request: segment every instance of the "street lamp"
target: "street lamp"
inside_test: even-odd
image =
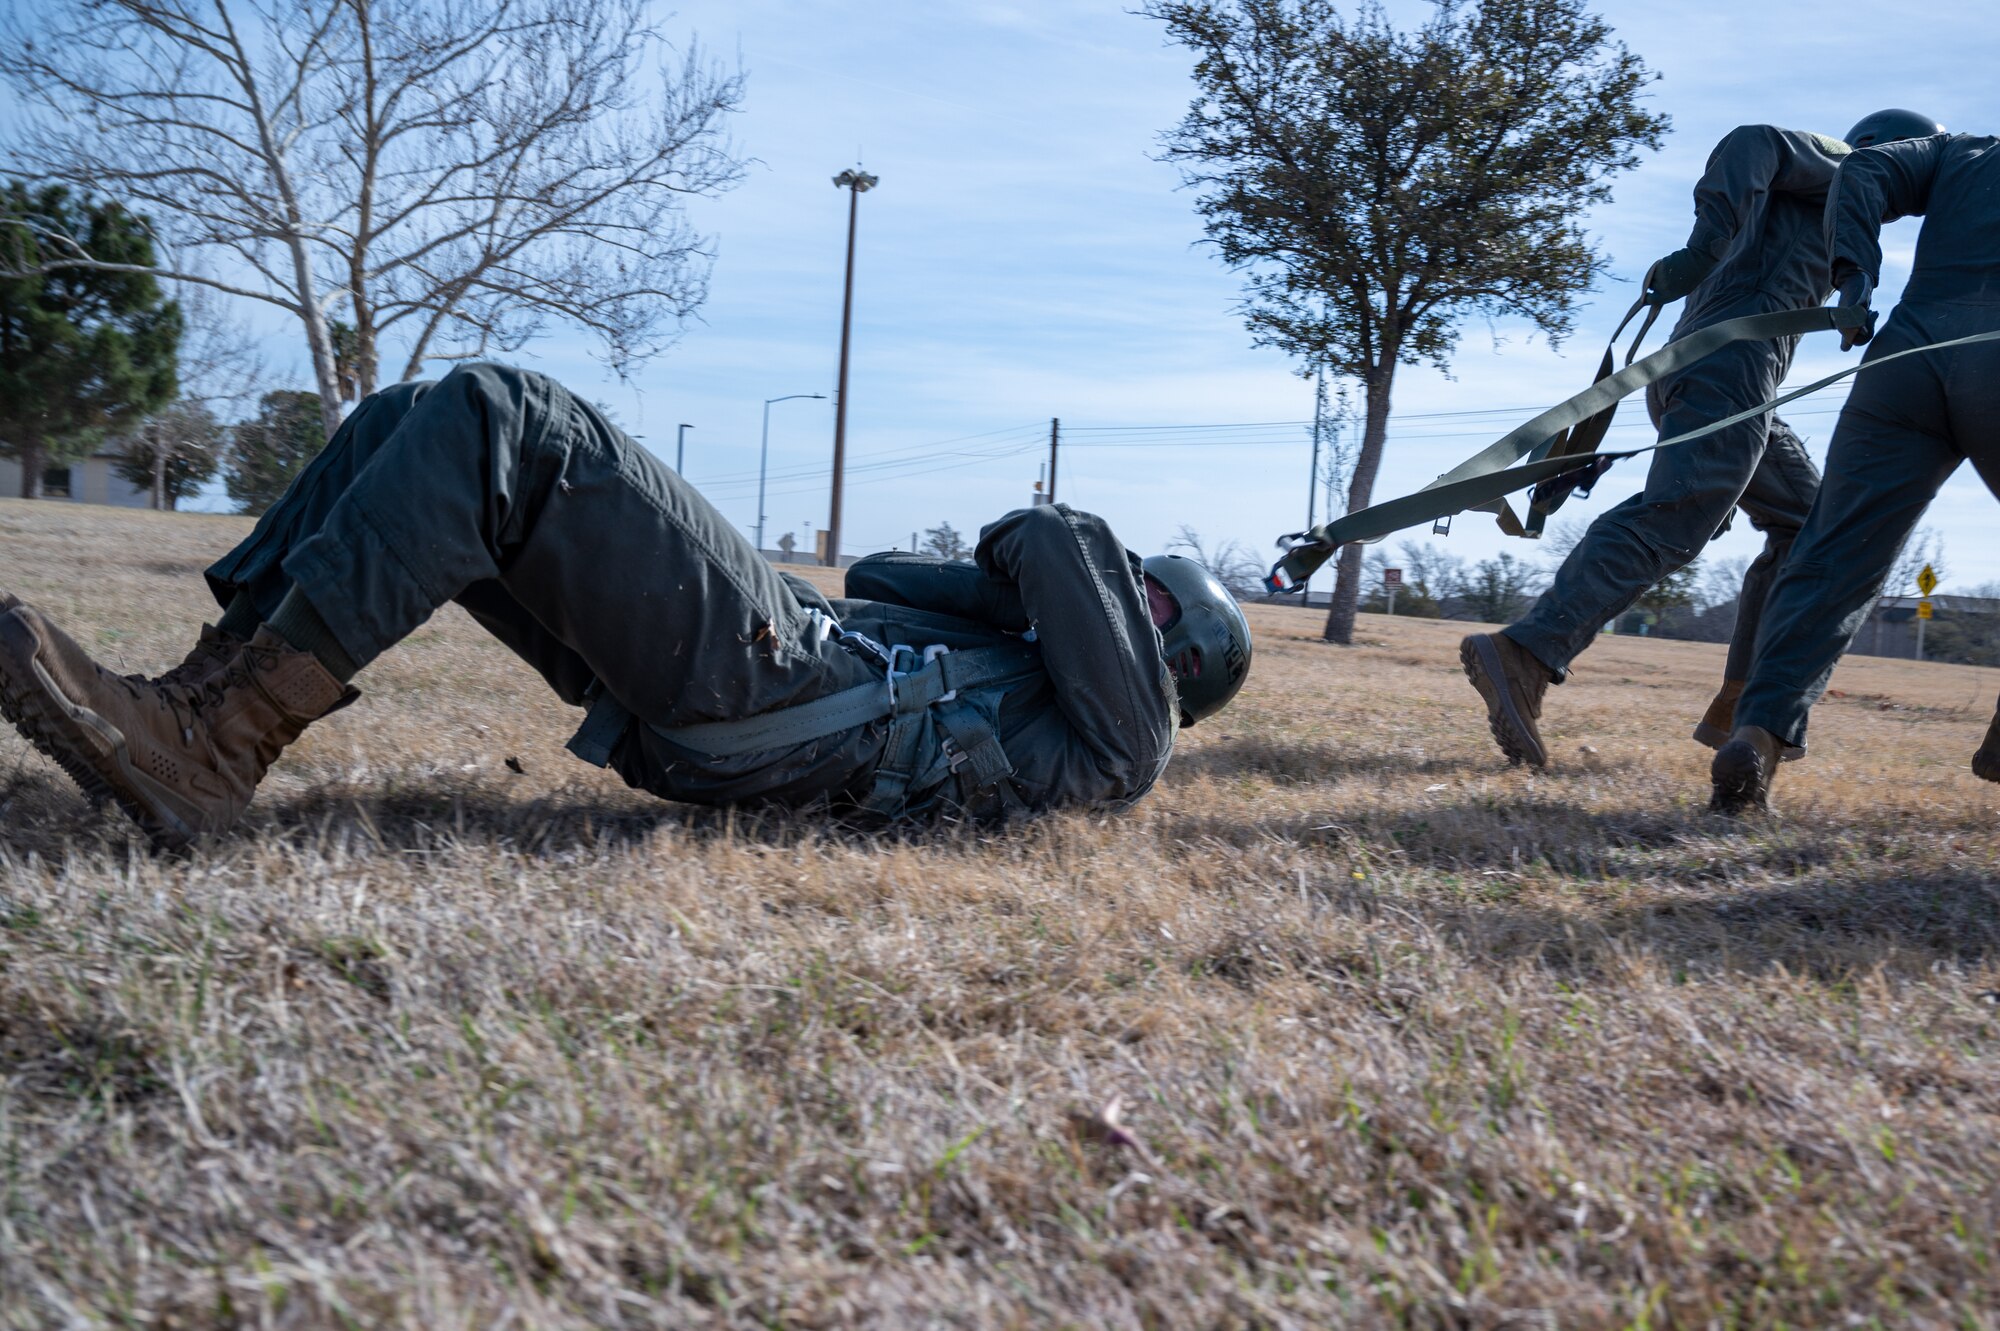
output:
[[[841,338],[836,406],[836,429],[834,447],[830,520],[827,530],[828,566],[839,567],[844,471],[844,438],[848,391],[848,377],[856,227],[859,195],[878,184],[878,177],[857,169],[845,170],[832,180],[836,187],[850,189],[850,212],[847,245]]]
[[[760,463],[756,535],[756,547],[761,555],[764,548],[765,522],[765,492],[768,456],[768,441],[770,406],[774,403],[801,398],[824,400],[825,394],[794,394],[764,400],[763,415],[762,442],[760,446]]]
[[[684,452],[685,432],[694,426],[684,423],[678,425],[676,463],[676,473],[684,475]]]

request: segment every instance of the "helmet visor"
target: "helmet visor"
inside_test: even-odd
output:
[[[1151,617],[1156,627],[1163,632],[1174,627],[1180,621],[1183,612],[1179,600],[1161,581],[1149,573],[1142,576]]]

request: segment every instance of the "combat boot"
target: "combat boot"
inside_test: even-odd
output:
[[[245,640],[209,624],[204,624],[196,645],[179,664],[157,677],[130,675],[124,677],[135,683],[156,685],[167,688],[196,685],[228,664],[245,644]]]
[[[1996,707],[1996,712],[1978,749],[1972,757],[1971,768],[1976,776],[1989,782],[2000,782],[2000,707]]]
[[[1728,743],[1735,730],[1734,716],[1736,705],[1746,685],[1746,681],[1726,679],[1693,732],[1692,738],[1712,750],[1718,750]],[[1801,759],[1806,753],[1805,745],[1781,745],[1780,761],[1789,762]]]
[[[178,848],[231,825],[241,816],[272,762],[312,721],[357,697],[311,655],[294,649],[266,626],[196,682],[168,685],[112,674],[32,607],[20,605],[0,618],[0,712],[65,770],[89,795],[114,799],[162,849]]]
[[[1533,653],[1502,633],[1469,635],[1461,641],[1460,656],[1465,675],[1485,700],[1492,734],[1510,763],[1544,767],[1548,757],[1537,727],[1543,699],[1552,680],[1549,670]]]
[[[1713,811],[1728,814],[1767,809],[1770,790],[1784,745],[1776,736],[1760,727],[1744,726],[1738,728],[1717,753],[1711,768],[1713,790],[1710,807]]]

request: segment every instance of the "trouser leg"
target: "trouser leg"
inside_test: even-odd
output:
[[[484,365],[460,368],[432,386],[406,385],[369,399],[243,545],[208,572],[219,597],[247,590],[263,612],[292,585],[300,588],[352,658],[364,664],[415,628],[445,601],[458,600],[574,702],[590,678],[637,716],[668,726],[745,716],[807,700],[856,681],[852,659],[805,642],[805,614],[779,577],[696,491],[554,382],[522,371]]]
[[[1721,528],[1760,465],[1769,417],[1762,416],[1654,455],[1644,490],[1597,518],[1563,563],[1553,581],[1526,616],[1503,631],[1538,657],[1559,677],[1605,626],[1660,580],[1690,562]],[[1697,364],[1665,386],[1656,403],[1655,419],[1663,437],[1687,432],[1769,399],[1782,366],[1769,343],[1732,346]]]
[[[1772,581],[1790,552],[1818,491],[1821,478],[1801,439],[1781,420],[1773,418],[1761,461],[1739,503],[1755,529],[1765,536],[1765,547],[1746,571],[1738,601],[1737,616],[1726,658],[1724,676],[1727,680],[1746,680],[1753,659],[1756,636]]]
[[[1860,376],[1838,420],[1818,498],[1769,592],[1747,685],[1734,713],[1738,726],[1756,726],[1795,746],[1804,742],[1808,712],[1823,692],[1829,675],[1877,597],[1896,556],[1936,492],[1962,459],[1948,435],[1940,383],[1924,357],[1894,362]],[[1918,342],[1878,337],[1878,353]]]

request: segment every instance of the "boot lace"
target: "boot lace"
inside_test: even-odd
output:
[[[244,643],[233,650],[232,658],[224,668],[199,681],[180,680],[168,685],[164,679],[153,685],[163,706],[172,714],[184,744],[193,745],[196,729],[203,724],[203,713],[220,708],[234,689],[249,685],[256,662],[278,655],[276,649]]]

